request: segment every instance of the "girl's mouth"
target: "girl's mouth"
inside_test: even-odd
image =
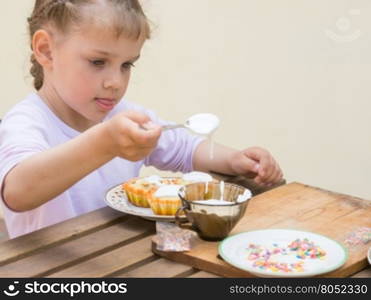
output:
[[[116,101],[114,99],[102,98],[95,98],[95,100],[99,108],[104,111],[109,111],[113,109],[116,104]]]

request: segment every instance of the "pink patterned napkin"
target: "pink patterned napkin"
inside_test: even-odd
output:
[[[153,240],[155,241],[157,250],[164,251],[173,251],[177,252],[184,251],[188,251],[191,249],[193,241],[196,235],[196,233],[192,231],[179,228],[176,224],[168,222],[156,222],[156,229],[157,233]]]

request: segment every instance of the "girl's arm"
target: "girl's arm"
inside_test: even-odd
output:
[[[147,116],[134,112],[126,112],[117,115],[109,121],[94,126],[70,141],[48,150],[34,155],[26,159],[14,167],[5,177],[3,185],[3,199],[10,209],[21,212],[33,209],[56,197],[85,176],[117,156],[134,161],[139,160],[148,155],[156,145],[161,132],[158,126],[151,125],[148,130],[139,129],[138,124],[146,124],[149,120]]]
[[[198,145],[193,157],[193,166],[195,170],[207,172],[213,171],[224,174],[235,175],[243,175],[254,179],[255,182],[261,185],[272,185],[281,181],[282,179],[282,172],[279,166],[270,153],[264,149],[257,147],[252,147],[241,151],[230,148],[220,144],[214,143],[213,155],[210,152],[210,140],[205,140]]]

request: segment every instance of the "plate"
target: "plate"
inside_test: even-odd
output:
[[[338,268],[344,264],[348,257],[347,251],[342,245],[335,241],[324,236],[310,232],[284,229],[269,229],[265,230],[261,230],[245,232],[231,236],[223,240],[219,245],[219,254],[226,262],[240,269],[245,270],[259,277],[309,277],[329,272]],[[301,251],[305,248],[310,250]]]
[[[132,204],[128,201],[127,196],[125,192],[122,188],[122,183],[108,190],[105,197],[105,201],[107,205],[114,209],[128,214],[137,216],[153,221],[166,221],[175,222],[175,216],[158,215],[154,214],[150,208],[146,208],[138,207]],[[185,219],[185,216],[180,216],[181,219]]]

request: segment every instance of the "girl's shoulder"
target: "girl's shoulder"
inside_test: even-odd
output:
[[[42,100],[34,93],[30,93],[27,97],[16,104],[7,112],[3,118],[3,122],[9,122],[13,120],[17,120],[17,121],[29,119],[35,121],[48,115],[51,112],[47,108],[46,104],[42,102]]]
[[[39,98],[37,94],[34,93],[27,96],[27,97],[16,104],[4,115],[0,127],[0,135],[10,137],[8,136],[17,135],[30,136],[30,135],[43,137],[51,135],[56,132],[57,122],[53,121],[52,113],[45,103]]]

